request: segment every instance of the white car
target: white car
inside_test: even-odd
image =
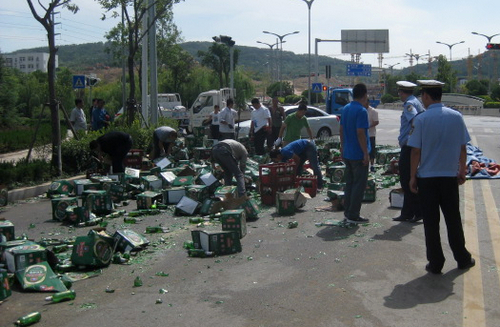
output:
[[[309,125],[315,138],[324,138],[339,134],[340,118],[335,115],[331,115],[316,107],[309,106],[306,115]],[[249,135],[251,120],[247,120],[239,123],[239,131],[237,122],[236,127],[237,125],[238,138],[245,137]],[[299,106],[284,106],[286,116],[296,112]],[[304,128],[301,132],[301,137],[308,138],[307,130]]]

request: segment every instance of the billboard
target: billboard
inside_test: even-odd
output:
[[[389,53],[389,30],[341,30],[341,37],[342,53],[346,54],[361,53]]]

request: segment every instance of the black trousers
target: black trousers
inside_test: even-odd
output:
[[[443,213],[445,222],[447,227],[448,241],[454,257],[459,266],[468,264],[471,259],[471,255],[467,250],[465,246],[465,240],[459,207],[459,191],[457,177],[436,177],[434,178],[419,178],[417,182],[418,184],[418,194],[421,200],[425,235],[426,241],[426,248],[427,258],[432,269],[435,270],[441,270],[445,262],[445,258],[443,253],[440,235],[440,209]]]
[[[117,145],[114,149],[110,155],[112,162],[113,173],[123,173],[125,170],[124,164],[124,160],[128,153],[132,147],[132,139],[130,136],[126,141]]]
[[[264,128],[262,128],[255,133],[254,134],[254,143],[255,151],[257,155],[264,155],[266,152],[264,146],[264,144],[268,136],[268,131]]]
[[[399,161],[399,169],[400,183],[402,188],[404,192],[404,199],[403,206],[401,212],[401,216],[407,217],[409,220],[415,216],[420,218],[422,215],[421,207],[419,197],[417,194],[411,192],[409,185],[410,180],[411,166],[411,147],[407,146],[402,146]]]

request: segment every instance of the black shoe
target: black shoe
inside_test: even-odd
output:
[[[370,220],[365,218],[359,217],[355,218],[346,218],[346,221],[350,223],[359,224],[366,223],[370,222],[368,221]]]
[[[475,266],[475,259],[471,258],[469,263],[468,263],[464,265],[458,265],[458,269],[462,270],[466,270],[470,268]]]
[[[406,217],[401,215],[397,217],[392,219],[394,221],[409,221],[410,219],[414,219],[410,217]]]
[[[430,273],[435,274],[442,274],[441,269],[437,270],[438,269],[434,269],[429,265],[431,264],[427,264],[425,267],[425,270]]]
[[[408,222],[415,223],[423,219],[423,217],[421,216],[414,216],[414,217],[408,220]]]

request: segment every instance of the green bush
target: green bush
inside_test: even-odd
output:
[[[381,102],[385,104],[386,103],[392,103],[398,100],[398,98],[391,95],[392,94],[385,93],[381,98]]]
[[[33,141],[33,137],[36,129],[36,120],[31,120],[25,125],[11,128],[0,131],[0,153],[14,152],[19,150],[28,149]],[[51,123],[47,121],[43,121],[40,125],[35,142],[35,146],[47,144],[51,144],[52,136],[51,137],[52,131]],[[67,134],[67,130],[63,124],[61,130],[61,138],[65,138]]]
[[[10,189],[19,186],[34,185],[50,181],[52,180],[50,162],[42,159],[36,159],[32,160],[28,163],[26,159],[22,159],[17,162],[4,162],[0,163],[0,184],[6,185]]]
[[[500,108],[500,102],[497,102],[491,101],[489,102],[485,102],[484,105],[485,108]]]

